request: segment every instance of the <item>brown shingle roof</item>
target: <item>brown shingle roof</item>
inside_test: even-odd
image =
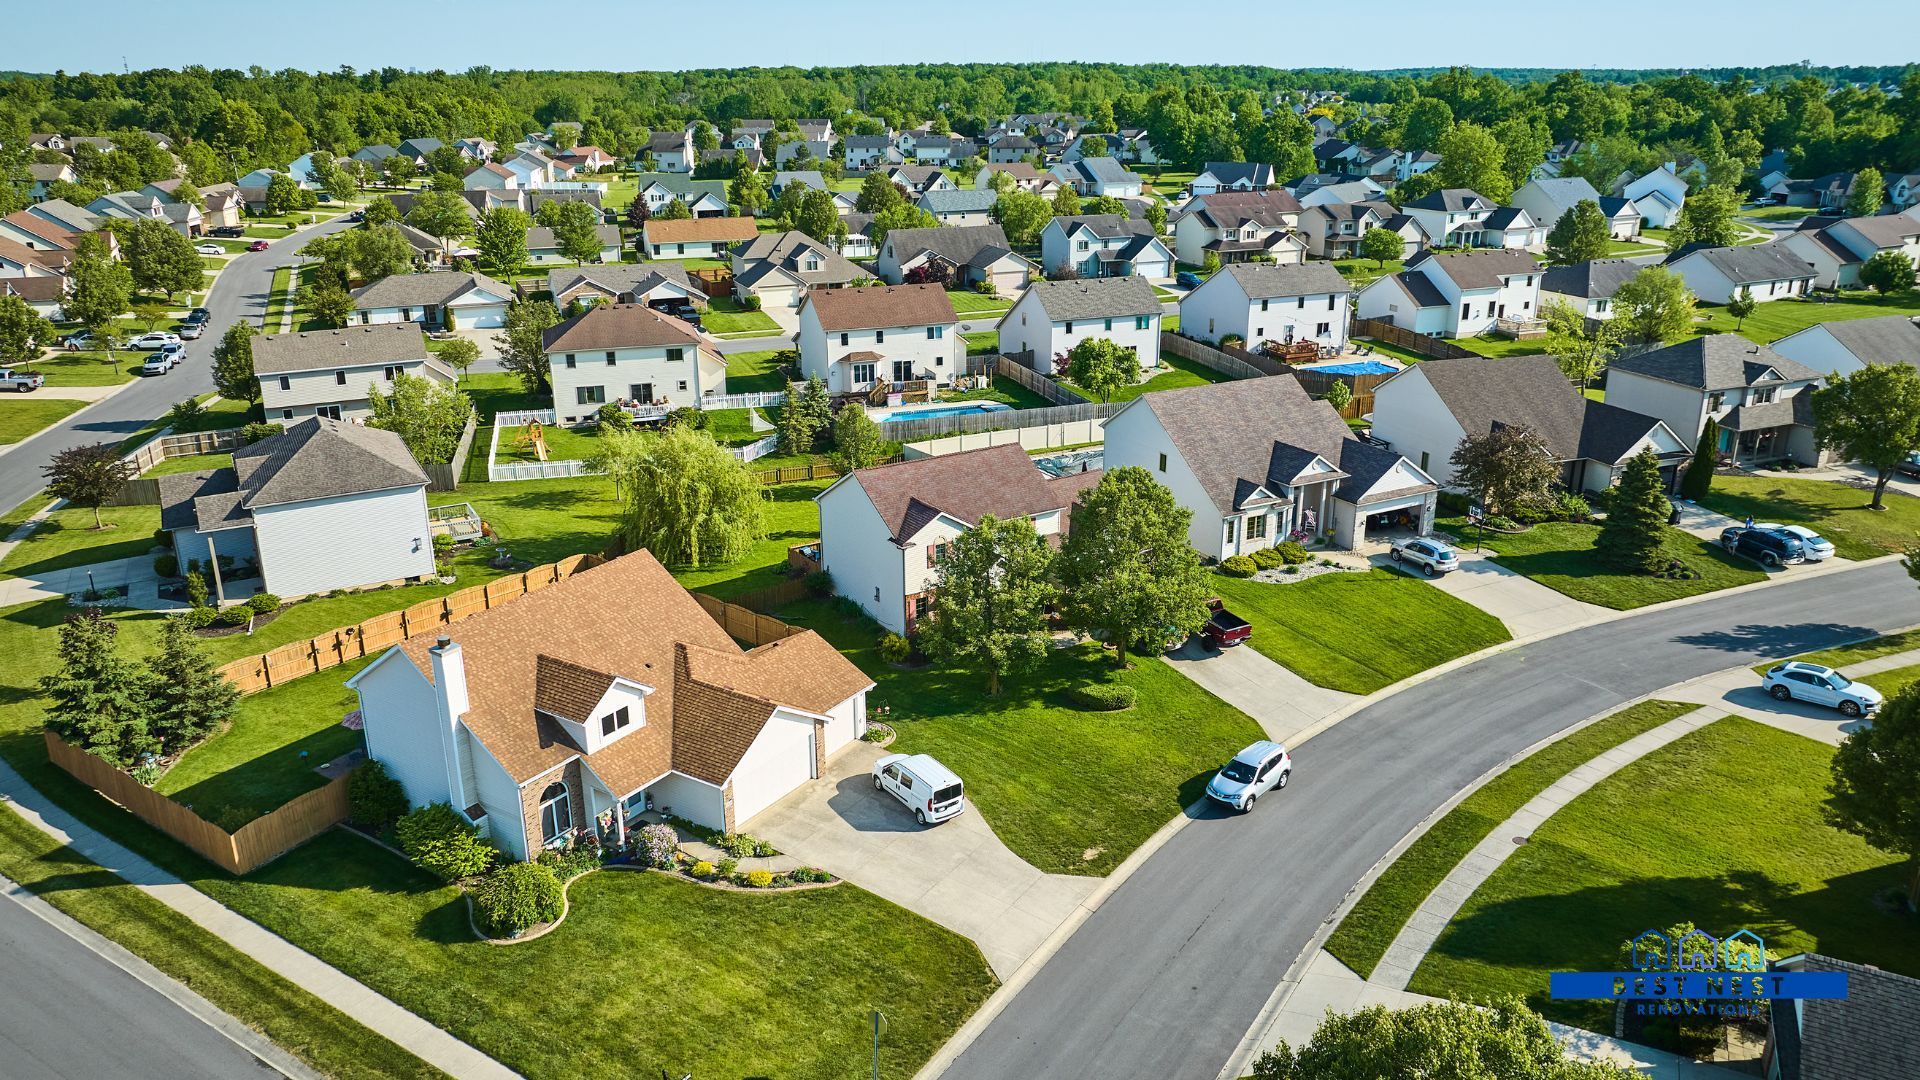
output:
[[[535,710],[578,723],[585,723],[596,706],[613,684],[615,676],[550,656],[542,654],[536,657],[534,703]]]
[[[678,318],[665,315],[644,304],[599,304],[543,333],[543,347],[549,352],[585,351],[667,345],[698,346],[701,339],[691,326]]]
[[[1054,479],[1041,472],[1019,445],[1005,445],[859,470],[851,474],[890,531],[895,542],[903,543],[941,513],[973,526],[987,513],[1004,520],[1069,507],[1079,492],[1100,479],[1098,470]]]
[[[813,308],[824,330],[831,332],[901,326],[944,325],[958,323],[958,318],[951,301],[939,285],[876,286],[815,291],[808,294],[803,303]]]
[[[756,219],[748,217],[709,217],[671,220],[649,220],[643,228],[647,244],[702,242],[737,242],[753,239],[758,232]]]

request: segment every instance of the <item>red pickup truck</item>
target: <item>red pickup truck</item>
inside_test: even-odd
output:
[[[1211,614],[1200,634],[1202,645],[1211,651],[1244,644],[1252,637],[1252,627],[1248,621],[1230,612],[1220,598],[1212,598],[1208,603]]]

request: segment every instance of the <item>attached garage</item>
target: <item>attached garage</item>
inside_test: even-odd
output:
[[[735,769],[731,778],[736,828],[800,785],[816,776],[816,750],[817,728],[814,718],[778,708],[759,733]]]
[[[455,302],[445,308],[448,328],[457,329],[503,328],[506,322],[507,302],[484,302],[469,304]]]

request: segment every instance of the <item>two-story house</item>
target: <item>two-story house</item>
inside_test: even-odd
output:
[[[669,173],[690,173],[693,169],[696,159],[690,131],[685,129],[652,133],[635,166],[644,168],[643,158],[649,153],[652,158],[652,170]]]
[[[1115,214],[1053,217],[1041,231],[1041,263],[1047,274],[1059,275],[1066,268],[1082,278],[1137,276],[1154,279],[1170,279],[1174,273],[1174,257],[1149,222]]]
[[[1140,197],[1143,187],[1143,178],[1129,170],[1114,157],[1106,156],[1056,163],[1050,170],[1060,181],[1084,196]]]
[[[371,415],[369,396],[375,390],[389,394],[399,373],[444,384],[455,382],[455,373],[425,348],[423,336],[414,324],[397,322],[257,337],[252,344],[255,374],[260,387],[263,416],[282,422],[314,414],[336,420],[362,421]]]
[[[1224,268],[1180,300],[1181,331],[1189,336],[1214,342],[1230,335],[1240,337],[1251,350],[1270,340],[1285,344],[1310,339],[1325,347],[1345,348],[1352,286],[1329,262],[1314,262],[1295,265],[1235,264]]]
[[[1020,445],[1008,444],[857,470],[839,479],[816,498],[820,516],[822,567],[832,578],[836,593],[853,601],[886,630],[905,635],[929,614],[941,574],[940,561],[950,544],[989,515],[1002,520],[1027,518],[1042,537],[1057,538],[1067,533],[1074,499],[1101,479],[1098,468],[1053,479],[1040,471]]]
[[[1042,153],[1041,144],[1023,134],[1016,132],[1006,132],[990,139],[988,143],[987,160],[989,164],[1029,163],[1035,155]]]
[[[1541,279],[1539,303],[1543,307],[1552,302],[1566,303],[1588,319],[1607,320],[1614,317],[1613,297],[1618,288],[1642,269],[1640,264],[1626,258],[1611,258],[1546,268]]]
[[[891,284],[904,284],[917,267],[935,262],[946,268],[954,287],[968,287],[987,281],[998,295],[1011,296],[1023,288],[1036,268],[1031,262],[1014,252],[1001,227],[997,224],[888,230],[874,264],[877,277]]]
[[[602,404],[617,403],[674,408],[685,406],[700,407],[703,398],[726,394],[726,364],[688,323],[643,304],[598,303],[583,313],[542,332],[542,346],[548,357],[556,414],[563,424],[591,423]]]
[[[843,141],[845,158],[844,167],[850,171],[865,171],[891,164],[901,164],[905,157],[894,145],[891,136],[883,135],[847,135]]]
[[[505,326],[507,308],[515,296],[511,288],[476,272],[443,271],[430,273],[393,275],[353,291],[356,322],[362,325],[389,323],[413,323],[448,329],[485,329]]]
[[[726,181],[716,180],[694,180],[686,176],[666,173],[646,173],[636,176],[636,198],[651,215],[657,215],[675,200],[683,203],[695,218],[727,216],[728,208]]]
[[[843,287],[870,275],[824,243],[796,230],[780,233],[764,233],[734,248],[730,258],[736,299],[759,298],[763,308],[795,308],[811,289]]]
[[[1416,221],[1386,201],[1364,201],[1360,202],[1332,202],[1306,206],[1299,218],[1299,230],[1309,253],[1320,258],[1337,259],[1354,257],[1360,241],[1370,230],[1383,229],[1399,236],[1402,244],[1399,258],[1405,260],[1427,243],[1426,234]]]
[[[992,211],[998,200],[998,193],[990,189],[976,189],[933,190],[921,195],[916,204],[918,208],[931,214],[942,226],[988,225],[992,223]]]
[[[1199,266],[1210,251],[1224,263],[1243,261],[1255,255],[1267,255],[1278,263],[1304,263],[1307,248],[1297,229],[1302,207],[1293,194],[1282,189],[1245,192],[1224,192],[1192,198],[1169,220],[1175,240],[1174,249],[1180,262]]]
[[[1816,272],[1814,286],[1818,288],[1859,288],[1859,268],[1869,259],[1884,251],[1893,251],[1904,257],[1909,264],[1920,265],[1920,216],[1904,214],[1833,219],[1814,217],[1803,220],[1798,228],[1780,240],[1781,244],[1814,267]]]
[[[1677,222],[1688,188],[1687,181],[1675,173],[1671,165],[1662,165],[1637,176],[1625,170],[1616,178],[1609,194],[1623,198],[1632,203],[1641,216],[1646,227],[1670,228]]]
[[[1415,220],[1430,238],[1433,246],[1443,248],[1468,248],[1505,245],[1488,242],[1483,233],[1487,219],[1499,208],[1497,204],[1469,188],[1447,188],[1431,192],[1421,198],[1403,204],[1401,210]]]
[[[1616,196],[1602,196],[1582,177],[1551,177],[1533,179],[1515,191],[1509,200],[1511,206],[1525,210],[1543,229],[1550,230],[1581,201],[1594,202],[1608,221],[1610,235],[1616,240],[1630,241],[1638,237],[1642,224],[1641,213],[1631,200]]]
[[[1208,161],[1187,187],[1191,195],[1209,195],[1224,191],[1252,191],[1275,187],[1278,183],[1272,165],[1263,163]]]
[[[1763,244],[1721,248],[1699,247],[1684,248],[1668,257],[1665,265],[1684,280],[1689,290],[1702,302],[1725,305],[1744,290],[1759,302],[1807,295],[1818,276],[1816,268],[1781,241]]]
[[[1036,282],[1014,305],[998,324],[999,348],[1004,354],[1022,359],[1028,366],[1050,376],[1056,363],[1084,339],[1107,339],[1133,352],[1143,372],[1159,365],[1162,308],[1154,289],[1143,277],[1116,278]]]
[[[1812,390],[1820,385],[1822,373],[1736,334],[1714,334],[1635,354],[1615,356],[1607,368],[1605,402],[1660,419],[1690,445],[1697,442],[1708,418],[1715,419],[1721,431],[1717,451],[1739,465],[1775,462],[1789,458],[1803,465],[1818,465],[1822,460],[1810,404]]]
[[[1402,272],[1379,277],[1357,292],[1357,314],[1362,318],[1379,319],[1427,336],[1454,338],[1473,337],[1491,330],[1502,319],[1524,324],[1539,319],[1539,289],[1543,270],[1532,255],[1518,250],[1494,249],[1465,252],[1438,252],[1428,249],[1413,256]]]
[[[938,285],[893,285],[811,291],[801,300],[798,339],[803,376],[822,379],[831,394],[868,393],[877,385],[925,381],[935,387],[947,387],[964,366],[966,343],[958,331],[959,320],[945,291]]]
[[[957,189],[960,185],[956,174],[941,166],[913,164],[892,166],[885,171],[888,179],[903,189],[910,198],[916,199],[930,191]]]

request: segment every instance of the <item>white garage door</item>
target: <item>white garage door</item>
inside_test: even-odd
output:
[[[814,728],[811,722],[804,723],[775,717],[764,727],[734,772],[734,805],[736,828],[786,794],[812,778]]]
[[[455,319],[463,328],[498,328],[504,326],[507,306],[503,305],[481,305],[469,308],[455,308]]]

